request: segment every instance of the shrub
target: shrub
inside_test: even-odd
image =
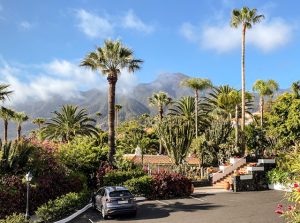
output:
[[[14,213],[13,215],[8,216],[4,219],[0,219],[0,223],[29,223],[33,221],[27,220],[26,219],[24,214],[18,214]]]
[[[268,183],[274,184],[277,183],[287,183],[290,178],[290,173],[281,169],[276,168],[272,170],[267,172],[267,175]]]
[[[129,180],[127,180],[124,184],[124,186],[128,188],[133,194],[137,195],[141,195],[146,197],[150,197],[152,194],[152,190],[153,178],[150,176],[144,176],[137,178],[133,178]]]
[[[189,196],[191,193],[192,184],[190,180],[186,177],[180,174],[174,173],[162,172],[154,175],[153,176],[152,195],[148,198],[157,199],[166,199],[178,197],[182,197]]]
[[[83,191],[79,193],[74,193],[72,192],[62,196],[54,200],[50,200],[45,204],[39,207],[36,212],[38,219],[46,223],[51,222],[62,219],[68,216],[74,212],[75,211],[83,207],[87,204],[90,198],[90,193],[86,190]]]
[[[141,170],[136,170],[134,171],[113,171],[109,172],[104,176],[103,177],[103,185],[106,186],[117,186],[122,185],[126,182],[125,181],[129,180],[133,178],[137,178],[145,175],[145,172]]]

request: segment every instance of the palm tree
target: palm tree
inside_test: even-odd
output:
[[[152,97],[149,98],[149,102],[150,106],[154,106],[157,107],[159,114],[159,121],[162,122],[164,110],[164,108],[170,104],[172,100],[168,95],[167,93],[161,91],[157,93],[153,93]],[[163,150],[161,141],[160,139],[159,154],[162,154]]]
[[[41,129],[41,126],[45,124],[46,120],[43,118],[40,117],[35,119],[31,122],[34,124],[38,126],[39,130]]]
[[[13,110],[3,107],[1,107],[0,114],[0,118],[3,119],[4,123],[4,143],[7,143],[8,139],[8,121],[12,119],[14,115],[15,112]]]
[[[23,112],[15,112],[13,118],[13,119],[17,124],[17,138],[19,142],[21,138],[22,123],[28,120],[30,118]]]
[[[118,127],[119,123],[119,112],[122,108],[122,106],[118,104],[116,104],[115,107],[115,111],[116,123],[116,127]]]
[[[300,95],[300,81],[295,81],[297,82],[293,82],[291,88],[293,94],[296,99],[299,99]]]
[[[245,39],[246,31],[247,29],[251,29],[253,25],[259,23],[263,18],[264,20],[264,15],[257,15],[257,9],[251,9],[251,11],[248,7],[244,7],[241,9],[235,9],[232,11],[231,22],[231,26],[235,28],[238,28],[241,24],[242,26],[242,56],[241,60],[242,68],[242,107],[242,121],[241,128],[243,132],[245,125],[246,94],[245,83]]]
[[[10,85],[0,84],[0,101],[5,101],[13,91],[8,90],[9,86]]]
[[[203,91],[204,90],[212,87],[212,83],[209,79],[195,78],[189,78],[191,79],[186,79],[181,82],[181,85],[193,89],[195,93],[195,123],[196,139],[198,136],[198,112],[199,94],[198,96],[199,91]]]
[[[109,85],[108,100],[108,116],[109,138],[109,149],[110,147],[109,160],[111,164],[113,164],[115,152],[115,128],[114,124],[115,120],[115,93],[116,85],[118,77],[121,73],[121,70],[127,68],[129,72],[133,72],[140,69],[140,65],[141,65],[143,61],[138,59],[135,59],[133,55],[133,51],[125,46],[119,41],[106,40],[103,47],[98,47],[94,52],[90,52],[83,60],[80,65],[90,68],[94,71],[99,70],[103,75],[107,76],[107,80]]]
[[[263,127],[264,106],[264,97],[267,96],[272,96],[276,90],[277,92],[279,88],[279,87],[278,83],[272,79],[267,81],[259,80],[256,81],[253,86],[253,91],[255,91],[259,93],[260,97],[260,104],[261,122],[261,127]]]
[[[57,110],[53,112],[54,116],[49,121],[45,123],[46,125],[43,130],[47,138],[53,139],[57,139],[63,142],[68,142],[73,139],[77,135],[90,136],[90,137],[98,135],[97,129],[93,126],[96,121],[88,116],[87,110],[83,109],[79,109],[77,106],[69,105],[64,105],[59,113]]]

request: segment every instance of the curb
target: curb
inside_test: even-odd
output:
[[[92,203],[91,203],[87,205],[83,208],[79,210],[73,214],[64,219],[54,222],[55,223],[65,223],[70,221],[87,210],[92,207]]]

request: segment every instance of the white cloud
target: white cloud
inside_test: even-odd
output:
[[[77,10],[76,15],[79,20],[79,29],[89,37],[94,38],[107,38],[114,34],[114,24],[106,18],[98,16],[83,9],[79,9],[81,10]]]
[[[24,20],[25,21],[21,21],[19,25],[21,29],[26,30],[26,31],[31,29],[33,26],[33,24],[29,22]]]
[[[154,31],[154,27],[143,22],[133,11],[134,10],[130,10],[123,16],[101,16],[87,11],[83,9],[76,10],[76,16],[79,21],[78,27],[84,34],[91,38],[111,38],[116,32],[117,28],[131,29],[148,34]]]
[[[228,23],[224,24],[216,25],[207,25],[203,27],[195,26],[189,23],[185,23],[181,26],[180,33],[189,41],[197,44],[202,48],[215,50],[220,53],[227,52],[240,47],[241,39],[241,29],[234,29],[230,27]],[[294,26],[290,24],[282,19],[278,18],[272,20],[266,21],[256,25],[251,30],[247,30],[246,39],[247,44],[252,45],[260,49],[265,52],[268,52],[283,46],[287,44],[291,39],[293,34]]]
[[[33,100],[41,100],[46,101],[51,99],[55,96],[59,96],[64,99],[79,98],[80,96],[80,91],[96,88],[102,91],[107,91],[107,81],[105,76],[103,76],[98,72],[93,72],[89,70],[78,66],[78,64],[65,60],[60,60],[56,59],[46,64],[32,65],[26,65],[18,64],[11,65],[1,58],[0,59],[0,83],[4,83],[9,84],[14,92],[9,103],[16,104],[27,102]],[[126,94],[130,93],[132,88],[137,84],[137,79],[135,75],[131,74],[124,70],[119,78],[117,85],[117,93],[122,94]]]
[[[153,32],[154,31],[154,27],[150,25],[146,25],[141,19],[136,16],[132,10],[129,10],[125,16],[122,20],[123,20],[123,27],[125,28],[134,29],[142,32],[149,33]]]

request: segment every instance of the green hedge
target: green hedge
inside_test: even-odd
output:
[[[153,178],[150,176],[143,176],[139,178],[133,178],[129,180],[127,180],[124,184],[124,186],[128,188],[134,195],[138,195],[148,197],[152,194],[152,192]]]
[[[62,196],[54,200],[50,200],[45,204],[41,206],[37,209],[36,214],[39,220],[46,223],[51,222],[62,219],[66,217],[85,206],[88,202],[90,197],[90,193],[86,190],[80,193],[74,193],[72,192]]]
[[[134,178],[138,178],[145,175],[145,172],[141,170],[136,170],[138,171],[113,171],[106,174],[103,178],[103,182],[104,186],[123,186],[126,181]]]
[[[284,184],[288,182],[291,178],[292,174],[286,171],[276,168],[272,170],[267,172],[267,175],[268,183],[280,183]]]
[[[0,223],[31,223],[31,221],[25,219],[25,215],[23,214],[18,214],[14,213],[13,215],[8,216],[4,219],[0,219]]]

